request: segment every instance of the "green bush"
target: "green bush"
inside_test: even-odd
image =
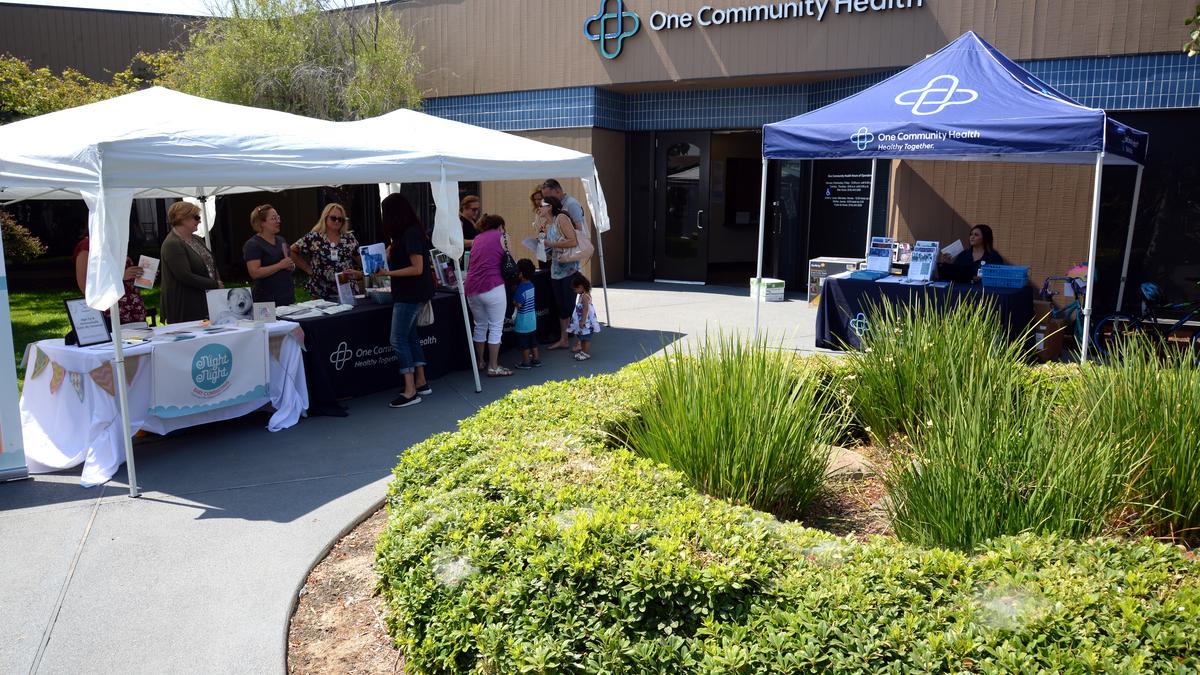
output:
[[[1193,355],[1155,342],[1148,338],[1135,338],[1117,345],[1110,365],[1087,364],[1083,367],[1078,382],[1077,406],[1087,405],[1092,401],[1103,401],[1106,414],[1093,418],[1092,423],[1076,431],[1077,438],[1107,439],[1144,450],[1149,458],[1144,472],[1140,472],[1135,488],[1156,533],[1200,543],[1200,366]]]
[[[1014,397],[1010,383],[974,378],[962,382],[954,395],[941,397],[930,411],[929,423],[911,437],[908,453],[895,457],[884,475],[890,499],[892,526],[899,538],[914,544],[971,550],[986,539],[1025,532],[1052,533],[1078,538],[1099,535],[1127,501],[1128,488],[1142,461],[1127,443],[1111,436],[1088,437],[1079,431],[1106,414],[1100,400],[1075,401],[1070,417],[1063,417],[1057,387],[1035,386]]]
[[[894,435],[911,435],[931,420],[931,410],[973,383],[983,380],[1017,395],[1021,390],[1020,380],[1025,372],[1026,352],[1020,341],[1009,341],[1001,326],[999,316],[990,305],[961,303],[948,310],[928,301],[920,300],[897,306],[886,300],[867,312],[869,329],[863,337],[861,351],[848,352],[851,406],[859,422],[879,446],[886,446]]]
[[[388,610],[387,623],[412,672],[483,673],[542,672],[1017,672],[1178,672],[1200,668],[1200,569],[1177,549],[1151,541],[1124,542],[1102,538],[1075,543],[1052,535],[1003,537],[984,544],[971,554],[915,547],[881,537],[864,544],[777,521],[768,515],[698,494],[677,471],[605,444],[611,432],[629,422],[649,399],[645,366],[612,375],[519,390],[463,422],[458,432],[439,435],[407,450],[396,468],[388,496],[389,524],[378,545],[377,569]]]
[[[47,248],[42,242],[25,227],[17,223],[15,219],[7,212],[0,210],[0,235],[3,239],[4,259],[7,264],[29,262],[46,252]]]
[[[619,433],[629,448],[637,453],[682,471],[700,492],[786,517],[804,510],[822,488],[832,445],[841,438],[845,414],[815,370],[797,367],[795,355],[768,348],[765,339],[748,344],[731,335],[712,340],[707,338],[690,353],[678,344],[668,350],[667,358],[653,361],[649,400],[640,410],[640,415]]]

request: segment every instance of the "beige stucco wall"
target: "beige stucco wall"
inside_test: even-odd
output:
[[[597,13],[602,0],[414,0],[391,5],[412,27],[420,45],[424,73],[421,82],[429,97],[587,85],[614,86],[721,79],[719,87],[761,81],[801,81],[841,73],[908,66],[968,30],[974,30],[1014,60],[1154,52],[1178,52],[1185,37],[1183,20],[1194,12],[1195,0],[926,0],[921,8],[826,16],[822,21],[802,18],[654,32],[647,26],[652,12],[693,13],[705,4],[719,9],[764,4],[745,0],[626,0],[625,5],[643,18],[639,33],[625,42],[620,58],[606,61],[583,35],[584,19]]]
[[[920,161],[894,161],[892,174],[889,213],[889,229],[899,241],[938,240],[944,245],[956,237],[965,243],[971,224],[985,223],[993,227],[996,250],[1011,264],[1030,266],[1030,280],[1038,283],[1047,276],[1060,274],[1086,258],[1094,176],[1093,166]]]

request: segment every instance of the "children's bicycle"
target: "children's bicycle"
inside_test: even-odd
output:
[[[1141,310],[1137,314],[1116,313],[1103,318],[1096,326],[1092,336],[1099,356],[1106,356],[1120,340],[1134,335],[1149,333],[1169,341],[1186,342],[1189,353],[1200,359],[1200,326],[1190,325],[1200,314],[1200,301],[1173,303],[1163,303],[1161,291],[1157,284],[1143,283],[1140,287],[1142,297]],[[1180,315],[1178,320],[1163,318],[1162,314]],[[1191,331],[1190,338],[1184,328]]]
[[[1076,349],[1083,344],[1084,329],[1083,324],[1083,310],[1084,288],[1080,280],[1074,277],[1058,276],[1052,276],[1046,278],[1039,293],[1040,298],[1051,303],[1052,308],[1050,316],[1072,326]],[[1058,294],[1051,290],[1052,283],[1057,281],[1065,282],[1065,286],[1071,289],[1074,299],[1068,304],[1060,308],[1053,304],[1053,297]]]

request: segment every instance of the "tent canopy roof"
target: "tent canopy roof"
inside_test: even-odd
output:
[[[86,297],[91,307],[108,308],[123,294],[122,280],[132,199],[140,197],[195,197],[235,192],[348,184],[431,182],[436,208],[433,245],[455,258],[462,254],[463,242],[457,215],[457,182],[467,180],[512,180],[581,177],[597,231],[608,231],[609,223],[603,193],[590,155],[500,132],[404,110],[361,121],[334,122],[208,100],[161,88],[153,88],[119,97],[0,126],[0,204],[31,198],[83,199],[88,204],[90,245]]]
[[[769,159],[873,158],[1066,163],[1094,163],[1097,153],[1106,151],[1106,163],[1144,164],[1148,135],[1108,118],[1104,111],[1083,106],[1027,72],[973,32],[966,33],[934,54],[874,86],[816,111],[764,126],[763,155]]]
[[[404,110],[357,122],[329,122],[275,111],[217,102],[158,87],[99,102],[0,126],[0,202],[24,198],[80,198],[81,190],[99,187],[137,189],[139,197],[167,197],[335,184],[423,182],[440,179],[444,167],[446,180],[534,179],[555,176],[592,177],[594,163],[589,155],[508,134]]]

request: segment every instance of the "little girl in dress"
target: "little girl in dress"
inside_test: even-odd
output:
[[[574,353],[573,358],[578,361],[584,361],[591,358],[590,349],[592,337],[600,332],[601,328],[590,292],[592,288],[590,283],[584,275],[577,273],[572,279],[572,288],[577,294],[575,308],[567,331],[569,335],[575,335],[579,342],[571,348]]]

